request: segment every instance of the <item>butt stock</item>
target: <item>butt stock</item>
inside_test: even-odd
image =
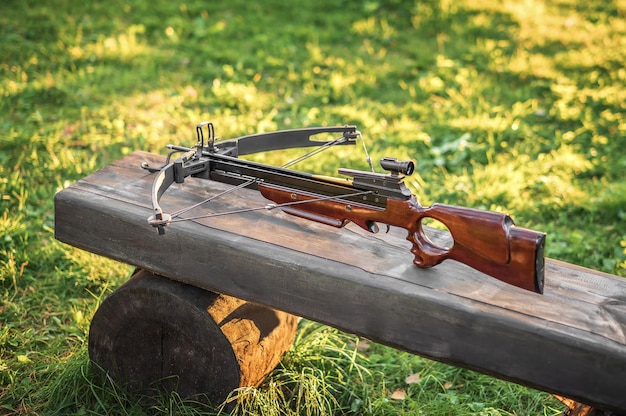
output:
[[[420,207],[416,208],[419,226],[408,238],[414,244],[412,252],[415,256],[415,264],[422,267],[429,267],[440,263],[446,259],[453,259],[507,283],[521,288],[543,294],[544,280],[544,261],[545,233],[516,227],[510,217],[505,214],[440,204],[435,204],[426,208]],[[424,232],[421,221],[425,218],[432,218],[444,224],[449,230],[454,242],[450,248],[442,247],[432,242]]]

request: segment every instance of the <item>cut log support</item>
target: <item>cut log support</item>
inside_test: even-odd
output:
[[[104,370],[117,382],[127,387],[129,391],[143,396],[176,391],[182,398],[189,398],[220,405],[234,389],[245,386],[257,386],[273,370],[290,346],[295,335],[297,318],[292,315],[178,282],[140,270],[126,283],[106,298],[92,320],[88,347],[91,360]]]
[[[611,411],[598,409],[591,406],[576,402],[573,400],[556,395],[555,397],[564,404],[567,408],[562,414],[562,416],[619,416],[619,414]]]
[[[157,167],[165,158],[138,151],[60,192],[55,198],[55,237],[71,245],[145,269],[168,278],[291,313],[433,359],[474,370],[573,399],[581,403],[622,413],[626,412],[626,279],[547,259],[544,295],[513,287],[451,260],[429,270],[414,267],[405,231],[371,235],[357,227],[338,229],[284,214],[280,210],[256,211],[170,224],[163,236],[146,222],[151,213],[150,192],[154,176],[138,167],[145,161]],[[164,209],[171,212],[230,188],[225,184],[190,177],[167,191],[161,202]],[[206,212],[220,212],[266,206],[267,202],[257,192],[243,189],[201,207]]]

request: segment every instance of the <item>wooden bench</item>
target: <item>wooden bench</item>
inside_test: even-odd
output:
[[[626,412],[626,279],[547,259],[545,292],[543,296],[507,285],[451,260],[431,269],[415,268],[403,230],[373,235],[355,227],[337,229],[290,216],[277,210],[251,212],[172,224],[161,237],[146,221],[151,212],[149,194],[154,176],[139,168],[143,161],[157,166],[164,158],[138,151],[59,192],[55,198],[56,238],[66,243],[129,264],[171,280],[314,320],[406,351],[563,396],[602,409]],[[229,187],[224,184],[189,178],[181,185],[174,186],[161,201],[168,211],[178,209]],[[214,201],[203,209],[217,212],[268,204],[256,191],[242,190]]]

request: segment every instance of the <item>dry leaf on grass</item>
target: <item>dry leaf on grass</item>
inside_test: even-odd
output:
[[[356,347],[358,351],[365,351],[369,349],[370,348],[370,344],[367,340],[363,339],[359,339],[358,343],[356,344],[353,342],[349,343],[352,348]]]
[[[419,373],[414,373],[410,375],[405,379],[406,384],[412,384],[419,383],[420,381],[420,377]]]
[[[388,396],[392,399],[399,400],[404,400],[406,397],[406,391],[402,389],[398,389]]]

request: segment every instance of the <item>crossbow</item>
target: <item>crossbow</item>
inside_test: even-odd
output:
[[[168,144],[170,151],[163,166],[156,168],[143,164],[143,168],[155,173],[151,194],[153,213],[148,219],[149,224],[158,229],[159,234],[165,234],[165,227],[174,222],[263,209],[269,210],[279,208],[286,213],[339,228],[351,222],[372,233],[379,232],[378,224],[403,228],[408,231],[407,240],[412,243],[413,264],[420,267],[432,267],[447,259],[453,259],[507,283],[538,293],[543,293],[545,233],[517,227],[509,215],[500,213],[436,203],[428,207],[422,206],[404,183],[404,178],[412,174],[415,168],[414,162],[385,157],[379,162],[387,174],[341,168],[338,173],[352,179],[321,176],[289,169],[292,164],[335,145],[354,145],[361,134],[354,126],[318,127],[285,130],[251,135],[216,142],[213,123],[203,122],[196,127],[197,143],[192,148]],[[184,209],[168,213],[161,208],[160,199],[173,183],[182,183],[189,176],[232,184],[231,188]],[[223,195],[244,187],[258,190],[271,203],[263,207],[194,216],[180,217],[186,212]],[[261,152],[290,148],[314,148],[306,155],[280,167],[240,159],[239,156]],[[447,226],[453,240],[452,244],[443,246],[432,241],[424,230],[423,221],[429,217]],[[322,133],[338,134],[337,138],[330,140],[313,140],[312,137]]]

